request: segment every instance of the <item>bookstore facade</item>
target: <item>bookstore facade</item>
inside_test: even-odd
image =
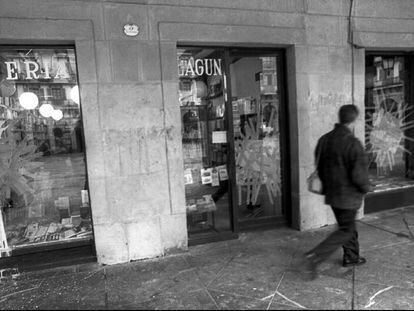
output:
[[[318,138],[334,127],[340,105],[354,103],[361,112],[355,133],[365,143],[370,160],[370,175],[373,191],[367,195],[360,214],[414,204],[413,143],[414,62],[413,25],[414,9],[407,9],[404,0],[382,1],[375,13],[369,8],[375,0],[361,2],[333,1],[330,7],[316,1],[239,1],[235,7],[221,2],[201,6],[197,1],[187,6],[176,0],[167,4],[162,1],[37,1],[25,2],[0,0],[0,194],[2,213],[0,220],[1,260],[21,255],[58,249],[68,250],[68,257],[75,248],[88,246],[95,253],[99,263],[111,264],[161,256],[197,244],[235,238],[244,230],[273,228],[287,225],[302,231],[334,223],[334,217],[322,198],[307,191],[306,180],[314,168],[313,152]],[[389,30],[381,26],[385,19]],[[390,17],[389,4],[394,4]]]

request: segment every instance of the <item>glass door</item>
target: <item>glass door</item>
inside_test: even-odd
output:
[[[232,114],[233,119],[235,183],[237,221],[241,227],[245,225],[260,225],[267,220],[273,222],[278,218],[284,221],[284,203],[282,193],[282,165],[281,148],[283,141],[281,130],[283,121],[281,117],[283,113],[280,82],[281,82],[280,55],[274,53],[261,53],[257,51],[248,52],[235,50],[230,52],[229,68],[230,76]]]
[[[233,232],[231,217],[231,198],[229,194],[229,177],[228,170],[229,164],[227,134],[227,123],[226,105],[227,91],[223,49],[186,47],[178,49],[179,100],[180,104],[182,128],[182,140],[184,164],[184,175],[187,215],[187,222],[190,244],[195,239],[220,239],[224,236]]]

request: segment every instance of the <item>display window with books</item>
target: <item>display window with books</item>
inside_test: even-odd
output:
[[[229,201],[227,161],[228,154],[226,128],[225,93],[224,58],[222,49],[189,48],[178,49],[179,96],[182,124],[182,136],[184,167],[184,177],[186,200],[188,232],[191,240],[192,234],[215,233],[231,231],[230,207]]]
[[[70,47],[0,47],[0,199],[1,213],[0,234],[2,251],[11,251],[22,248],[93,239],[86,169],[86,165],[75,50]]]

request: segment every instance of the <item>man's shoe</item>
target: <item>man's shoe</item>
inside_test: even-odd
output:
[[[347,267],[356,266],[362,265],[366,263],[366,259],[364,257],[360,257],[356,259],[343,259],[343,267]]]

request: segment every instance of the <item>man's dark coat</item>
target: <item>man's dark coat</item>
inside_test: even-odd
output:
[[[337,208],[344,209],[357,209],[361,207],[363,195],[369,191],[368,170],[367,158],[363,147],[361,143],[353,134],[349,128],[344,125],[336,124],[334,129],[320,138],[315,151],[315,157],[317,160],[320,153],[319,163],[317,163],[318,174],[322,182],[323,188],[323,193],[325,196],[325,203]]]

